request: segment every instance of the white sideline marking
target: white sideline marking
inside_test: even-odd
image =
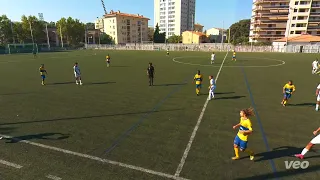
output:
[[[182,157],[179,165],[178,166],[174,176],[178,178],[182,170],[189,152],[190,150],[195,137],[198,129],[202,120],[204,113],[206,109],[207,105],[209,101],[207,97],[201,112],[199,116],[198,120],[190,138],[186,148]],[[217,83],[218,78],[220,74],[224,63],[228,54],[228,52],[227,52],[223,60],[216,76],[215,82]]]
[[[127,164],[119,162],[101,158],[94,156],[93,156],[86,154],[75,152],[68,150],[51,146],[38,143],[25,140],[22,140],[18,142],[20,142],[47,149],[53,150],[58,152],[62,152],[62,153],[76,156],[93,160],[98,161],[104,163],[110,164],[134,170],[155,175],[162,177],[168,178],[170,179],[187,180],[189,179],[178,177],[174,177],[176,176],[168,174],[160,172],[159,172],[141,167]],[[5,138],[13,138],[12,136],[2,135],[0,135],[1,136]]]
[[[23,166],[13,163],[3,160],[0,160],[0,163],[5,165],[8,166],[13,167],[19,169],[23,167]]]
[[[50,175],[45,176],[49,179],[56,180],[62,180],[62,178],[55,176],[49,174]]]

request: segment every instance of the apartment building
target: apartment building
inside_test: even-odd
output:
[[[181,35],[184,31],[193,29],[195,17],[195,1],[197,0],[154,0],[154,26],[159,25],[161,33],[165,32],[167,38],[173,35]]]
[[[294,36],[304,34],[316,35],[320,35],[320,0],[253,0],[252,16],[251,20],[250,33],[250,42],[262,42],[271,41],[285,37]]]
[[[95,28],[100,30],[105,33],[111,36],[114,40],[116,44],[133,43],[140,43],[144,41],[148,41],[148,33],[149,31],[148,26],[148,22],[150,19],[139,14],[131,14],[123,13],[119,11],[110,11],[110,13],[106,14],[101,18],[96,20],[95,23]]]
[[[289,9],[290,0],[253,0],[252,17],[251,19],[250,34],[249,38],[250,42],[262,42],[271,41],[285,37],[287,22],[288,21]]]

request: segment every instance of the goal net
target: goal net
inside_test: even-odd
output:
[[[8,52],[9,54],[22,53],[31,53],[35,52],[38,53],[38,45],[34,43],[29,43],[31,44],[8,44]]]

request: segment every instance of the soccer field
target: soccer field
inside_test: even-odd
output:
[[[319,127],[318,113],[314,111],[315,93],[320,77],[311,73],[311,62],[318,56],[314,54],[246,53],[237,53],[238,62],[231,62],[232,53],[220,52],[216,54],[216,63],[210,66],[210,53],[198,52],[171,52],[169,57],[163,51],[100,51],[88,50],[83,51],[48,53],[42,53],[34,60],[31,54],[0,56],[0,89],[1,107],[0,132],[5,138],[0,141],[0,178],[7,180],[40,180],[44,179],[65,180],[140,179],[160,179],[224,180],[299,179],[319,179],[320,173],[319,152],[316,145],[314,151],[308,153],[306,159],[310,164],[307,169],[286,169],[285,161],[295,161],[293,154],[300,153],[302,149],[313,137],[312,131]],[[234,156],[233,141],[237,131],[231,127],[239,122],[239,110],[252,106],[258,112],[252,119],[254,132],[249,138],[249,146],[256,154],[254,162],[250,161],[246,153],[240,153],[241,159],[236,161],[230,159]],[[282,87],[288,80],[292,80],[296,87],[296,92],[285,107],[280,104],[282,97]],[[209,81],[208,75],[213,75],[217,80],[216,99],[207,102]],[[204,76],[202,95],[196,96],[193,77],[198,69]],[[149,61],[155,65],[155,86],[149,87],[146,71]],[[79,63],[82,74],[83,86],[76,85],[72,68],[75,62]],[[42,86],[38,69],[43,62],[48,72],[46,86]],[[111,67],[107,68],[104,58],[109,53],[111,57]]]

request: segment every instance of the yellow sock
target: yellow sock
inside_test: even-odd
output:
[[[239,157],[239,149],[238,148],[234,148],[236,158],[237,157]]]
[[[252,150],[248,149],[246,149],[245,152],[247,152],[250,156],[254,154],[254,152]]]
[[[286,104],[288,102],[285,100],[284,99],[283,104]]]
[[[200,92],[198,88],[196,90],[196,94],[200,94],[198,93]]]

